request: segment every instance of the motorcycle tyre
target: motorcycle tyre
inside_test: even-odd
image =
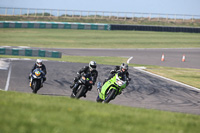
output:
[[[105,98],[104,103],[108,103],[112,100],[115,95],[116,91],[115,89],[111,89],[108,93],[106,99]]]
[[[100,103],[104,102],[103,101],[99,96],[98,94],[96,101]]]
[[[83,95],[85,88],[84,86],[79,86],[82,88],[78,89],[80,88],[77,89],[77,94],[76,92],[75,98],[78,99],[82,96],[83,96]]]
[[[40,81],[36,80],[33,80],[32,83],[32,87],[33,93],[35,93],[36,94],[38,90],[39,90],[41,85]]]

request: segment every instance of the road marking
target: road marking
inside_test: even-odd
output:
[[[141,66],[143,67],[133,67],[136,69],[141,69],[139,70],[143,69],[142,70],[147,68],[145,67]]]
[[[5,91],[9,91],[8,90],[10,79],[12,68],[12,64],[10,62],[10,65],[8,75],[6,84],[5,89]]]
[[[20,48],[31,48],[28,46],[17,46]]]
[[[138,67],[132,67],[142,72],[155,76],[166,80],[174,82],[179,84],[190,88],[196,91],[200,92],[200,89],[197,88],[186,84],[182,83],[178,81],[167,78],[153,73],[146,71],[142,69],[136,68]]]
[[[2,60],[0,60],[0,70],[8,70],[9,65],[10,64]]]
[[[6,48],[10,48],[12,46],[0,46]]]
[[[3,60],[3,61],[6,60],[12,60],[10,61],[14,60],[12,61],[17,60],[32,60],[34,59],[26,58],[1,58],[0,61]]]
[[[127,61],[127,64],[129,64],[130,60],[134,57],[130,57]]]

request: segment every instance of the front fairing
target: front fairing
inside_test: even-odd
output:
[[[106,96],[106,92],[109,90],[113,89],[117,90],[116,93],[116,95],[120,92],[125,88],[126,88],[126,82],[121,86],[120,86],[116,83],[117,79],[117,73],[114,77],[109,80],[102,86],[101,91],[99,94],[99,97],[103,100],[105,100]]]
[[[92,81],[92,78],[90,74],[86,74],[82,76],[79,81],[80,84],[85,84],[83,85],[89,86],[93,84],[89,83]]]
[[[32,78],[35,79],[41,79],[43,77],[43,73],[41,69],[40,68],[36,68],[33,72],[32,74]]]

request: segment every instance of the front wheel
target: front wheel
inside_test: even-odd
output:
[[[78,99],[82,96],[84,95],[85,91],[85,87],[84,86],[80,86],[80,88],[78,88],[78,90],[75,96],[76,99]]]
[[[115,96],[116,90],[114,89],[112,89],[108,91],[106,95],[106,97],[104,101],[104,103],[109,103]]]
[[[33,80],[32,83],[32,87],[31,85],[33,92],[34,93],[36,94],[38,90],[39,90],[41,85],[41,81],[37,80]]]
[[[103,101],[99,96],[98,94],[96,101],[100,103]]]

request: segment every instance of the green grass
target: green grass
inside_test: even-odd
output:
[[[36,59],[40,58],[46,60],[62,61],[67,62],[85,63],[89,63],[91,60],[95,60],[98,64],[113,65],[118,65],[123,62],[126,62],[128,58],[118,57],[105,57],[89,56],[65,56],[65,55],[60,58],[56,58],[40,57],[36,57],[22,56],[18,56],[4,55],[0,55],[0,58],[17,58],[24,59],[22,58]]]
[[[177,113],[168,112],[162,111],[128,107],[124,106],[120,106],[109,104],[101,104],[89,101],[85,101],[81,100],[71,99],[67,97],[60,97],[44,96],[24,93],[14,92],[8,92],[0,91],[0,111],[1,115],[0,120],[0,132],[3,133],[65,133],[63,132],[72,133],[134,133],[132,132],[139,133],[147,132],[150,133],[195,133],[199,132],[200,128],[199,124],[200,122],[200,116],[196,115]]]
[[[200,75],[200,69],[183,68],[166,67],[156,66],[142,65],[147,67],[146,71],[148,71],[156,74],[159,75],[175,80],[192,86],[200,89],[200,81],[199,83]]]
[[[0,46],[27,46],[32,47],[55,48],[195,48],[200,47],[200,34],[183,33],[161,32],[153,32],[131,31],[108,31],[86,30],[78,30],[56,29],[17,29],[7,28],[9,29],[3,28],[5,29],[0,29]]]

